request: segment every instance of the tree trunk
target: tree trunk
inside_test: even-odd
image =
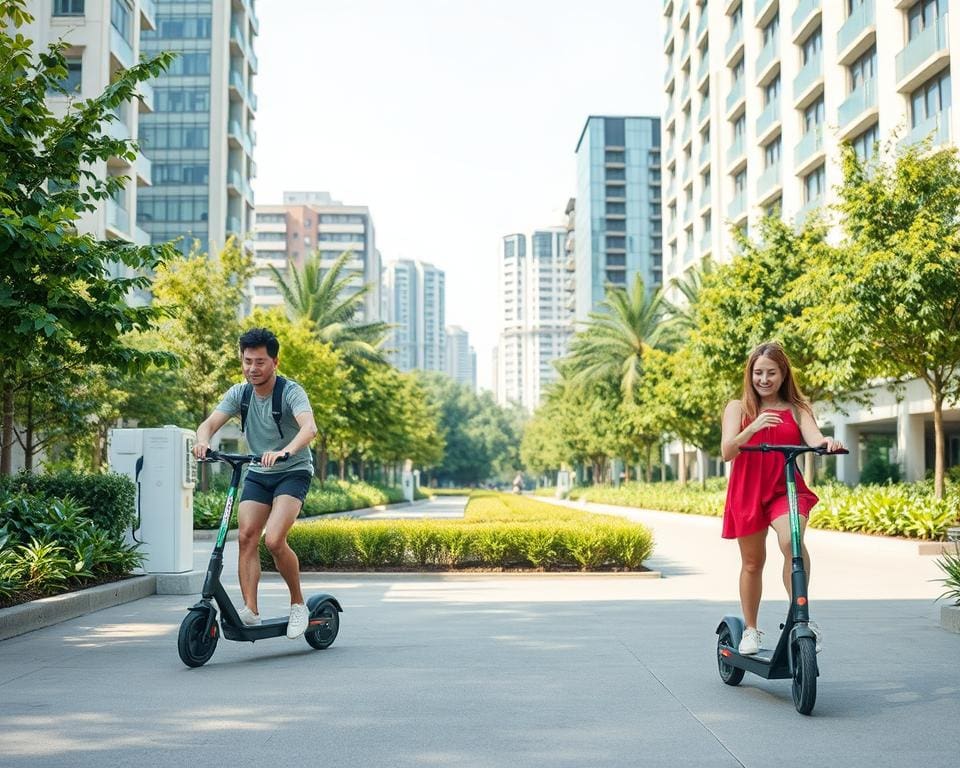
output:
[[[932,392],[934,409],[935,455],[934,488],[935,499],[943,499],[945,490],[945,445],[942,408],[943,404],[943,396],[941,391]]]
[[[361,458],[358,465],[359,471],[358,473],[360,482],[365,482],[365,461]]]
[[[2,387],[2,435],[0,435],[0,475],[12,475],[12,455],[14,439],[13,429],[14,419],[14,390],[12,384],[4,381]]]
[[[685,487],[687,480],[687,462],[685,441],[681,441],[678,465],[679,466],[678,479],[681,486]]]
[[[32,391],[27,397],[27,406],[24,443],[25,463],[25,471],[32,473],[34,464],[34,427],[32,407]]]
[[[646,449],[646,461],[645,476],[648,483],[652,483],[653,469],[652,459],[653,451],[653,445],[648,445]]]
[[[327,448],[327,439],[326,435],[322,435],[320,441],[319,458],[318,465],[319,463],[320,478],[321,482],[325,482],[327,474],[328,453]]]

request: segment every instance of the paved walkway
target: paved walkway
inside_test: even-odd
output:
[[[722,614],[736,610],[736,544],[720,540],[718,519],[618,510],[653,527],[658,544],[652,566],[664,572],[662,580],[623,575],[458,575],[306,574],[306,592],[331,591],[345,604],[340,638],[328,651],[312,651],[303,641],[271,640],[251,645],[222,641],[209,665],[190,671],[179,662],[175,635],[190,598],[157,595],[0,643],[0,766],[180,766],[197,762],[250,766],[275,763],[346,767],[469,766],[593,767],[662,766],[956,766],[960,751],[960,637],[938,628],[934,558],[917,556],[914,543],[812,531],[808,541],[814,560],[811,608],[826,633],[817,706],[811,718],[795,714],[788,682],[747,678],[738,689],[722,685],[715,667],[715,627]],[[762,622],[771,633],[785,608],[776,562],[769,564]],[[273,574],[260,587],[265,613],[284,612],[287,591]],[[235,545],[230,544],[225,579],[234,585]],[[198,559],[206,560],[210,543],[198,542]]]

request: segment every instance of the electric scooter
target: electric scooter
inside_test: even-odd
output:
[[[755,655],[740,655],[738,648],[745,626],[740,616],[725,616],[717,628],[717,660],[720,677],[724,683],[734,686],[739,684],[747,671],[768,679],[792,679],[792,691],[795,707],[799,713],[809,716],[816,702],[818,669],[815,634],[809,625],[810,620],[807,596],[807,577],[802,556],[800,526],[796,487],[796,457],[809,451],[820,455],[849,453],[846,449],[829,452],[822,447],[761,444],[753,446],[741,446],[740,451],[778,452],[784,455],[792,551],[791,589],[792,599],[776,648],[772,650],[762,648]]]
[[[260,460],[259,455],[231,454],[208,450],[204,462],[222,461],[232,466],[232,475],[216,542],[208,566],[200,601],[190,607],[180,626],[178,641],[178,649],[181,660],[189,667],[200,667],[213,656],[221,631],[226,640],[254,642],[258,640],[286,635],[288,617],[265,619],[261,624],[249,626],[242,623],[220,580],[223,564],[223,551],[244,464],[258,465]],[[317,649],[325,649],[335,641],[339,628],[339,617],[342,607],[336,598],[326,593],[309,596],[306,603],[309,613],[308,625],[303,637],[309,645]],[[214,600],[222,615],[219,627]],[[285,455],[279,461],[287,460]]]

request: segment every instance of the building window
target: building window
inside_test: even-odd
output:
[[[947,12],[947,0],[921,0],[908,10],[908,39],[913,40],[916,36],[929,27],[934,26],[938,19],[942,18]]]
[[[765,47],[775,41],[779,31],[779,11],[777,11],[767,25],[763,29],[763,46]]]
[[[625,146],[625,120],[621,118],[606,118],[604,121],[604,144],[607,146]]]
[[[949,69],[945,71],[925,83],[912,93],[910,97],[911,117],[911,127],[915,128],[916,126],[950,108],[951,104],[951,79]]]
[[[614,163],[623,164],[625,161],[625,152],[621,150],[606,150],[605,155],[605,163]]]
[[[851,145],[862,162],[868,161],[875,153],[875,148],[879,138],[878,129],[878,125],[876,123],[851,141]]]
[[[54,0],[53,16],[80,16],[84,15],[84,0]]]
[[[746,168],[735,175],[733,182],[734,186],[734,192],[735,196],[739,196],[743,194],[746,188],[747,176]]]
[[[734,142],[743,139],[745,134],[746,120],[745,115],[741,115],[735,122],[733,126],[733,138]]]
[[[810,35],[802,45],[801,50],[801,58],[802,66],[806,66],[810,60],[820,54],[822,47],[822,27],[817,27],[815,31]]]
[[[741,2],[731,15],[730,19],[731,31],[731,36],[735,34],[741,23],[743,15],[743,7]]]
[[[808,204],[820,198],[825,190],[825,165],[820,165],[818,168],[803,177],[804,193],[804,203]]]
[[[765,147],[765,167],[768,168],[780,162],[782,143],[780,135]]]
[[[79,57],[67,57],[66,62],[67,76],[57,84],[69,94],[79,93],[82,86],[82,59]],[[48,91],[53,94],[61,93],[58,89],[51,87]]]
[[[823,123],[825,116],[824,98],[822,96],[804,110],[803,121],[804,133],[808,133],[811,130],[819,126]]]
[[[126,42],[132,44],[133,34],[133,11],[127,0],[112,0],[111,7],[111,24]]]
[[[743,77],[745,70],[744,58],[742,56],[731,68],[731,80],[734,85]]]
[[[770,83],[765,86],[764,91],[765,105],[768,105],[777,100],[780,94],[780,87],[781,83],[779,74]]]
[[[874,78],[876,69],[876,46],[874,45],[864,54],[849,67],[850,81],[850,92],[852,93]]]

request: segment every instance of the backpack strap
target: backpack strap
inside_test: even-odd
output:
[[[275,422],[281,439],[284,439],[281,424],[283,400],[283,393],[285,386],[287,380],[283,377],[278,375],[275,380],[275,384],[272,395],[272,417]]]
[[[287,380],[283,377],[278,375],[275,380],[275,384],[272,395],[272,403],[271,410],[273,419],[275,422],[281,439],[284,439],[281,425],[283,401],[283,394],[285,386]],[[241,395],[240,411],[241,423],[241,432],[245,432],[245,425],[251,399],[253,392],[253,388],[251,384],[245,383]]]

